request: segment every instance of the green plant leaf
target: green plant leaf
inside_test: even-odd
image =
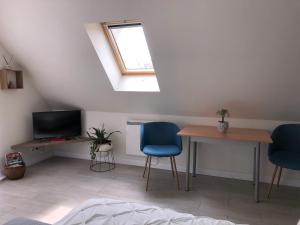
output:
[[[92,159],[95,159],[96,155],[95,151],[96,152],[100,144],[109,143],[110,141],[109,139],[112,134],[117,133],[122,133],[119,131],[115,131],[108,133],[106,130],[104,126],[104,124],[102,124],[101,128],[98,128],[92,127],[86,132],[91,141],[90,142],[90,154]]]

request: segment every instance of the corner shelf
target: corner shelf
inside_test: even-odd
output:
[[[18,144],[11,146],[11,149],[15,150],[30,149],[35,150],[41,148],[46,147],[63,144],[72,144],[77,143],[86,142],[90,141],[90,138],[86,137],[83,137],[79,136],[81,137],[76,137],[71,139],[67,139],[59,141],[43,140],[32,140],[24,143]]]
[[[0,88],[5,90],[6,89],[23,89],[23,72],[19,70],[7,69],[1,69],[0,72]]]

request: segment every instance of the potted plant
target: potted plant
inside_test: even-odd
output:
[[[96,157],[96,152],[101,151],[107,151],[111,149],[112,148],[112,144],[110,138],[113,133],[122,133],[119,131],[115,131],[108,133],[105,128],[103,123],[101,129],[99,128],[91,127],[87,133],[87,134],[91,141],[90,142],[90,152],[91,158],[93,161]]]
[[[229,116],[229,111],[227,109],[223,109],[222,107],[222,109],[217,111],[217,115],[221,116],[221,121],[218,121],[218,125],[217,127],[220,132],[225,133],[227,130],[229,126],[229,124],[226,120],[225,122],[225,117],[228,116]]]

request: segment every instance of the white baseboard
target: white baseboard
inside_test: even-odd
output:
[[[228,178],[251,181],[252,179],[252,174],[246,173],[232,172],[216,170],[204,168],[197,168],[197,169],[196,173],[199,174],[211,176],[221,177]],[[120,164],[136,166],[141,166],[143,167],[145,162],[140,158],[127,156],[125,157],[116,157],[116,163]],[[71,158],[82,159],[89,160],[89,154],[85,154],[66,151],[57,151],[53,154],[56,156]],[[290,180],[285,180],[281,183],[288,186],[299,187],[300,187],[300,180],[296,179],[288,179]],[[166,170],[170,170],[170,166],[169,163],[164,163],[160,162],[159,164],[153,164],[153,168],[156,168]],[[176,165],[179,172],[185,172],[186,170],[185,166],[180,165]],[[268,183],[270,182],[270,177],[261,177],[261,182]]]

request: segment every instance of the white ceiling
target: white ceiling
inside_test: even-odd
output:
[[[14,56],[23,67],[29,71],[36,87],[51,107],[71,106],[89,110],[95,110],[119,112],[152,113],[204,116],[214,116],[217,109],[222,106],[229,108],[232,117],[247,118],[289,120],[300,120],[300,0],[294,0],[137,0],[23,0],[0,0],[0,41]],[[114,92],[84,28],[84,24],[94,22],[114,21],[122,19],[142,19],[161,91],[160,93]]]

